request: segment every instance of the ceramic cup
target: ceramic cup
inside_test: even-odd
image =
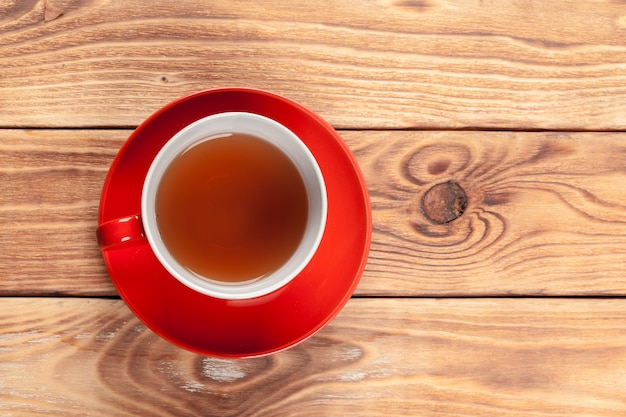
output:
[[[305,144],[290,130],[278,122],[257,114],[242,112],[224,112],[203,118],[185,127],[173,136],[161,149],[152,162],[144,181],[141,197],[141,213],[135,213],[101,224],[97,231],[99,244],[102,250],[112,250],[146,240],[162,266],[175,278],[187,287],[208,296],[229,300],[250,299],[268,294],[286,285],[304,269],[315,253],[324,233],[327,213],[327,199],[325,182],[316,160]],[[198,275],[179,263],[170,253],[163,242],[159,230],[155,208],[156,195],[161,180],[166,170],[173,160],[190,147],[207,140],[236,133],[251,135],[267,141],[277,147],[293,162],[303,179],[308,200],[308,217],[303,237],[292,256],[279,268],[260,278],[233,283],[216,280],[209,276]]]

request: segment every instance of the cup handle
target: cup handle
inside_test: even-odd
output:
[[[146,241],[141,219],[139,215],[131,215],[105,222],[98,226],[96,232],[98,244],[101,250],[105,250],[112,249],[116,247],[126,247],[138,243],[142,243]]]

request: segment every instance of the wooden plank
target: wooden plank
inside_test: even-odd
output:
[[[96,0],[0,0],[0,127],[52,127],[135,126],[167,102],[185,94],[210,87],[240,85],[265,88],[290,97],[320,113],[335,126],[343,128],[487,128],[601,130],[626,128],[626,3],[612,0],[579,1],[557,0],[545,4],[529,1],[438,0],[432,1],[370,0],[366,1],[326,0],[285,4],[278,0],[259,2],[213,1],[209,4],[195,0],[138,2],[127,0],[111,2]]]
[[[176,348],[146,329],[120,301],[88,299],[8,299],[0,299],[0,408],[5,415],[17,416],[58,415],[123,416],[128,415],[249,416],[387,416],[391,415],[516,417],[623,416],[626,409],[626,299],[521,299],[429,300],[419,299],[387,300],[352,299],[338,317],[315,337],[292,349],[270,357],[244,360],[224,360],[198,356]]]
[[[624,276],[626,266],[626,133],[581,133],[341,131],[359,161],[367,181],[372,203],[374,230],[370,259],[356,294],[363,295],[409,296],[587,295],[626,295]],[[0,142],[0,295],[115,295],[94,239],[100,192],[109,165],[130,131],[84,130],[2,130]],[[467,210],[457,219],[445,224],[435,224],[422,213],[422,199],[432,186],[454,180],[467,192]]]
[[[102,131],[10,131],[0,131],[0,277],[0,293],[13,295],[50,294],[116,295],[115,290],[108,277],[95,238],[100,193],[109,167],[128,132]]]
[[[626,180],[626,136],[622,134],[479,132],[346,132],[345,137],[357,156],[368,183],[373,209],[374,235],[369,263],[360,290],[360,294],[471,295],[626,295]],[[436,224],[424,215],[423,198],[432,187],[449,181],[457,183],[467,194],[467,207],[463,215],[448,223]]]

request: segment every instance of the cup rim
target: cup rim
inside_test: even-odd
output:
[[[313,154],[299,137],[284,125],[268,117],[248,112],[220,112],[200,119],[182,128],[171,137],[159,151],[151,163],[142,186],[141,201],[141,219],[146,238],[156,257],[164,268],[176,279],[186,286],[204,295],[227,300],[239,300],[260,297],[273,292],[283,287],[300,274],[312,259],[322,239],[326,223],[328,204],[326,186],[322,172]],[[159,182],[164,170],[172,160],[187,148],[223,133],[246,133],[258,136],[280,148],[296,165],[305,183],[309,200],[309,217],[304,237],[292,257],[277,270],[264,277],[234,283],[215,280],[201,276],[187,269],[176,261],[167,251],[159,235],[154,210],[154,199]],[[227,131],[223,129],[203,130],[206,125],[231,121],[246,122]],[[259,134],[255,129],[249,129],[250,126],[266,128],[279,136]],[[307,164],[303,166],[302,159],[294,160],[293,152],[297,152],[300,158],[304,158]]]

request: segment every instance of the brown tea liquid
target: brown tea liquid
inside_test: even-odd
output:
[[[281,150],[266,141],[251,135],[235,134],[201,142],[175,158],[164,174],[156,195],[156,218],[161,237],[168,250],[179,263],[199,275],[221,281],[238,282],[261,277],[276,270],[290,258],[302,240],[308,217],[308,200],[304,183],[295,165]]]

